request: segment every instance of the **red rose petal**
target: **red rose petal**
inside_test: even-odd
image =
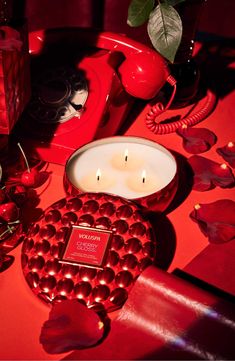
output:
[[[183,146],[185,150],[189,153],[196,154],[202,153],[207,151],[216,143],[217,139],[216,135],[211,131],[209,129],[203,128],[181,127],[177,132],[177,134],[183,138]]]
[[[222,156],[224,160],[228,162],[228,163],[231,167],[235,168],[235,143],[233,142],[229,142],[228,144],[220,148],[217,148],[217,153]]]
[[[189,158],[188,161],[191,167],[194,174],[193,185],[193,189],[199,191],[204,191],[215,188],[217,186],[223,188],[229,188],[235,186],[235,179],[233,174],[230,168],[224,164],[222,165],[218,163],[204,157],[195,155]]]
[[[209,204],[201,204],[193,210],[190,214],[191,219],[197,223],[200,229],[205,236],[208,237],[209,242],[214,243],[224,243],[235,239],[235,202],[228,199],[219,200]]]
[[[85,348],[94,345],[102,338],[104,331],[104,326],[96,312],[88,308],[77,300],[73,299],[74,300],[66,300],[53,305],[49,315],[49,320],[44,323],[40,335],[40,342],[47,353],[53,354],[67,352],[72,350]]]

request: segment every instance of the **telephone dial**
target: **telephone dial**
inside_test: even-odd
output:
[[[29,49],[31,56],[31,81],[32,93],[30,101],[18,122],[15,130],[17,137],[22,143],[27,151],[46,161],[64,164],[74,150],[91,140],[116,134],[132,105],[135,98],[150,99],[154,97],[164,85],[169,76],[168,68],[164,59],[155,51],[125,36],[108,32],[97,33],[89,29],[71,28],[58,28],[31,32],[29,36]]]

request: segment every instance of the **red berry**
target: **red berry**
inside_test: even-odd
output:
[[[19,142],[17,144],[19,147],[23,157],[24,158],[27,169],[22,175],[21,178],[21,182],[24,186],[29,187],[37,187],[40,182],[40,174],[36,168],[34,168],[30,169],[29,164],[23,149],[22,148]]]
[[[37,187],[39,183],[40,179],[40,174],[36,168],[32,168],[30,171],[26,170],[25,173],[24,171],[21,177],[21,183],[26,187]]]
[[[9,190],[9,196],[12,201],[16,203],[16,205],[20,207],[25,203],[27,196],[27,192],[26,188],[22,185],[18,184],[20,185],[11,186]]]
[[[19,217],[19,210],[15,203],[13,202],[9,202],[0,205],[0,218],[1,218],[7,222],[12,222],[16,221]]]

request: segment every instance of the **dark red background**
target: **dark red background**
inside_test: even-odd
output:
[[[171,210],[166,217],[158,221],[159,240],[163,240],[165,248],[164,252],[168,251],[170,258],[161,264],[163,269],[168,268],[169,273],[174,272],[176,268],[187,271],[191,275],[195,276],[204,281],[225,291],[235,295],[235,285],[234,281],[235,269],[234,263],[235,249],[234,242],[217,245],[209,244],[207,239],[201,232],[197,225],[190,220],[189,215],[195,204],[213,202],[219,199],[227,198],[235,200],[235,188],[229,189],[216,188],[207,192],[201,192],[191,191],[179,206]],[[10,254],[14,259],[13,265],[0,275],[0,318],[1,322],[0,353],[0,359],[41,360],[57,360],[67,355],[49,355],[44,352],[39,342],[39,337],[42,324],[48,318],[49,308],[34,296],[26,283],[21,268],[20,258],[21,245]],[[219,98],[215,111],[208,118],[198,125],[212,130],[218,137],[217,144],[205,156],[223,164],[222,158],[216,153],[216,148],[223,146],[230,141],[235,141],[235,129],[234,125],[235,113],[234,107],[235,97],[234,86],[235,82],[234,77],[235,66],[234,47],[230,48],[230,56],[226,52],[228,38],[232,44],[235,37],[234,17],[235,5],[234,0],[208,0],[199,25],[199,31],[226,38],[225,59],[221,57],[221,53],[215,52],[211,59],[212,66],[210,75],[219,90]],[[123,0],[107,0],[104,5],[103,20],[95,16],[100,1],[93,0],[27,0],[27,12],[29,31],[44,27],[69,26],[93,26],[107,30],[120,32],[142,41],[149,41],[146,35],[146,28],[131,29],[126,25],[127,11],[129,1]],[[181,139],[175,133],[165,136],[156,136],[149,132],[144,125],[144,120],[148,105],[140,114],[136,115],[135,120],[125,133],[127,135],[143,136],[156,141],[186,157],[191,156],[183,149]],[[64,196],[63,184],[62,180],[64,167],[50,163],[49,168],[53,175],[50,185],[37,190],[41,195],[41,201],[39,207],[43,209]]]
[[[105,30],[124,33],[139,40],[141,39],[148,41],[146,34],[146,26],[136,29],[130,28],[126,23],[127,15],[127,11],[130,1],[128,0],[107,0],[103,1],[97,0],[28,0],[26,3],[26,14],[28,18],[30,30],[35,30],[43,27],[70,26],[80,26],[85,27],[90,26],[101,27]],[[216,0],[208,0],[205,8],[200,20],[199,30],[231,38],[235,36],[234,19],[235,4],[233,0],[226,0],[222,1]],[[99,13],[103,6],[104,11],[100,15]]]

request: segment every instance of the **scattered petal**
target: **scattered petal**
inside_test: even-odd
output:
[[[49,178],[51,174],[51,172],[45,171],[40,171],[38,174],[37,182],[35,184],[34,188],[37,188],[43,185]]]
[[[194,210],[190,213],[190,217],[193,221],[197,223],[200,229],[205,236],[208,237],[209,242],[214,243],[224,243],[235,239],[235,202],[228,199],[219,200],[209,204],[200,204],[200,207],[194,207]]]
[[[66,300],[56,303],[53,305],[49,315],[49,319],[43,325],[40,336],[40,342],[47,353],[53,354],[66,352],[77,349],[87,348],[97,343],[102,337],[104,333],[104,324],[100,319],[96,312],[88,308],[77,300],[73,299],[74,300]]]
[[[214,188],[217,186],[223,188],[232,188],[235,184],[235,179],[233,174],[230,168],[225,164],[220,164],[204,157],[195,155],[187,159],[192,169],[194,175],[193,184],[193,189],[199,191],[206,191]]]
[[[12,265],[14,261],[14,257],[10,255],[4,254],[5,253],[0,251],[0,273],[4,272],[6,270]]]
[[[228,162],[229,165],[233,168],[235,168],[235,143],[233,142],[229,142],[228,144],[220,148],[216,148],[218,149],[216,150],[219,155],[223,157],[224,160]]]
[[[183,146],[185,150],[189,153],[193,154],[197,154],[202,153],[207,151],[216,143],[217,139],[216,135],[213,132],[208,129],[204,128],[183,127],[177,130],[177,134],[183,138]]]

